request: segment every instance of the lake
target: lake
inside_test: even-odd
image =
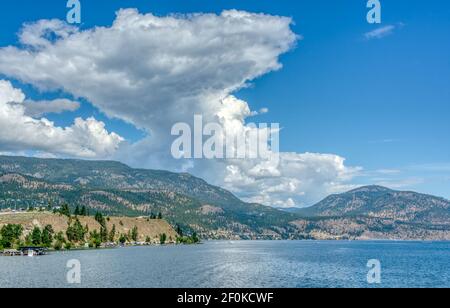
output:
[[[298,288],[323,287],[450,287],[450,242],[360,242],[294,241],[215,241],[193,246],[136,247],[102,250],[56,252],[40,257],[0,257],[0,287],[143,287],[147,288],[158,287],[202,288],[207,287],[251,287],[260,288],[291,287]],[[367,281],[367,261],[375,258],[381,262],[381,285],[370,285]],[[68,284],[66,277],[68,271],[67,262],[72,259],[80,260],[81,268],[81,284],[76,285]]]

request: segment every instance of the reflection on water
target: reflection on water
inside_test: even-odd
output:
[[[78,251],[55,253],[41,257],[0,257],[0,287],[74,287],[66,282],[67,269],[66,264],[69,259],[78,259],[81,263],[81,287],[369,287],[366,278],[368,270],[366,266],[368,259],[379,259],[382,264],[382,287],[450,287],[450,243],[386,242],[356,242],[286,241],[280,242],[260,241],[234,242],[225,241],[221,242],[210,242],[196,246],[138,247],[109,250]]]

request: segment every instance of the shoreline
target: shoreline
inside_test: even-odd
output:
[[[445,244],[450,243],[449,240],[436,241],[422,240],[392,240],[386,239],[388,240],[205,240],[201,242],[193,244],[160,244],[138,245],[130,245],[92,248],[85,248],[79,247],[71,249],[64,249],[60,250],[50,249],[46,249],[44,255],[35,255],[31,257],[44,256],[56,253],[62,253],[92,251],[98,251],[113,250],[131,248],[144,248],[169,247],[192,246],[218,243],[231,245],[239,243],[239,244],[246,243],[283,243],[289,244],[298,242],[299,243],[320,243],[329,244],[334,243],[338,244],[347,243],[363,243],[370,244],[383,243],[390,244],[388,243],[399,244],[403,243],[406,244]],[[25,254],[10,256],[4,255],[3,252],[0,252],[0,257],[29,257]]]
[[[53,253],[77,252],[84,251],[98,251],[111,250],[131,248],[142,247],[169,247],[184,246],[201,245],[204,243],[197,243],[193,244],[160,244],[138,245],[128,245],[120,246],[122,245],[108,247],[88,248],[78,247],[70,249],[66,249],[56,250],[52,248],[44,248],[45,253],[41,255],[32,255],[35,256],[44,256]],[[25,254],[10,256],[3,255],[5,251],[12,251],[15,249],[6,249],[0,252],[0,257],[25,257],[29,256]],[[39,246],[35,248],[40,248]]]

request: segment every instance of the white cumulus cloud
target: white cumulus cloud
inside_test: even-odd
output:
[[[0,146],[3,151],[16,151],[33,150],[87,158],[106,157],[112,154],[123,140],[121,137],[113,133],[109,134],[105,129],[104,123],[96,121],[93,117],[86,120],[77,118],[72,126],[63,128],[55,126],[53,123],[44,118],[38,119],[26,115],[25,96],[22,91],[13,87],[9,81],[0,80]]]
[[[336,155],[301,153],[280,153],[278,162],[257,159],[235,160],[174,160],[170,152],[173,137],[170,133],[173,125],[178,122],[193,123],[194,114],[202,114],[205,122],[216,121],[234,135],[240,137],[255,129],[245,124],[248,118],[259,113],[251,110],[246,102],[236,98],[233,94],[260,76],[283,68],[278,57],[294,48],[300,38],[291,29],[291,18],[231,10],[216,14],[171,15],[163,17],[140,13],[134,9],[119,10],[112,26],[80,30],[55,20],[44,20],[26,25],[19,35],[22,46],[11,46],[0,48],[0,73],[33,85],[42,90],[62,90],[77,98],[85,98],[106,115],[124,120],[147,132],[147,137],[134,144],[124,143],[112,157],[139,167],[188,171],[218,185],[225,186],[247,200],[277,206],[303,205],[336,190],[343,190],[359,169],[345,166],[343,158]],[[106,133],[100,123],[79,121],[74,124],[76,128],[91,135],[109,136],[109,147],[101,153],[111,153],[110,149],[116,147],[120,138]],[[90,144],[88,140],[80,139],[77,145]],[[260,113],[267,113],[268,109],[260,107]],[[98,143],[94,137],[93,148]]]

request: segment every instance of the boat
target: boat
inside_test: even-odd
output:
[[[26,256],[31,257],[45,255],[47,251],[47,249],[40,247],[20,247],[20,249],[19,249],[25,257]]]

